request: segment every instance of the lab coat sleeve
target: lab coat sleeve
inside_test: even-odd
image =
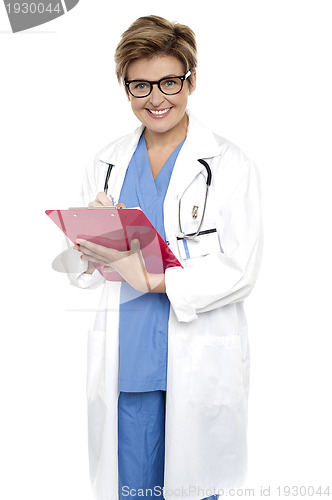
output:
[[[66,243],[67,249],[65,253],[64,263],[69,280],[72,285],[82,288],[95,288],[105,281],[105,278],[96,270],[91,274],[84,274],[88,267],[88,262],[80,259],[81,253],[73,249],[71,242],[66,238]],[[85,172],[80,194],[75,202],[75,206],[82,207],[87,207],[89,202],[94,200],[98,191],[98,185],[97,181],[99,162],[99,155],[97,155],[88,165]]]
[[[219,214],[218,235],[222,251],[187,260],[185,268],[168,268],[165,273],[166,292],[176,315],[178,320],[184,322],[189,322],[196,319],[198,314],[212,310],[242,300],[249,295],[255,283],[261,259],[262,243],[262,231],[259,175],[256,166],[249,159],[245,163],[244,173],[230,189],[226,200],[219,199]]]

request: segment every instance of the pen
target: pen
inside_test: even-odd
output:
[[[112,169],[115,166],[112,164],[108,164],[108,169],[106,175],[104,186],[104,191],[106,195],[108,190],[108,185],[109,179]],[[108,195],[111,200],[113,206],[115,205],[113,196],[112,195]],[[104,163],[106,163],[105,161]]]

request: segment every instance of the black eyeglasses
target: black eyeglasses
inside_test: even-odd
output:
[[[163,94],[168,95],[173,95],[178,94],[182,90],[184,81],[191,75],[191,71],[188,71],[185,75],[181,76],[171,77],[164,78],[158,81],[136,80],[126,81],[124,82],[130,93],[133,97],[139,98],[143,98],[148,96],[152,91],[153,85],[157,85],[159,89]]]

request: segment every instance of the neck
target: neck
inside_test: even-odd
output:
[[[174,127],[170,130],[163,133],[158,133],[146,128],[144,133],[147,149],[162,149],[166,147],[175,146],[175,147],[182,142],[185,138],[187,134],[188,124],[188,117],[185,113],[180,122]]]

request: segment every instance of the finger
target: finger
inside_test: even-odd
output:
[[[140,243],[138,239],[135,239],[131,241],[130,246],[130,253],[133,254],[137,254],[142,270],[144,271],[146,267],[144,258],[140,249]]]
[[[101,245],[99,245],[90,241],[79,238],[74,242],[79,245],[81,245],[80,246],[82,250],[80,251],[87,251],[86,253],[90,254],[93,253],[106,257],[107,251],[109,250],[108,248]]]
[[[136,253],[140,252],[140,243],[138,239],[133,239],[130,243],[130,249],[131,253]]]
[[[79,244],[82,252],[88,255],[94,255],[100,259],[104,259],[108,262],[112,262],[118,260],[127,256],[129,252],[124,252],[116,250],[111,248],[105,247],[89,241],[81,239],[77,239],[75,244]]]
[[[105,192],[99,192],[96,197],[96,202],[98,202],[102,205],[100,206],[113,206],[113,205],[110,199]]]
[[[88,207],[102,207],[103,205],[95,200],[93,201],[88,204]]]
[[[95,260],[101,261],[104,264],[109,264],[109,259],[106,258],[99,254],[100,253],[93,252],[86,248],[81,246],[81,251],[83,255]]]
[[[90,250],[81,245],[80,248],[83,255],[82,259],[85,260],[98,263],[105,265],[112,265],[112,263],[116,263],[119,260],[128,257],[128,252],[119,252],[116,250],[109,249],[110,251],[109,255],[106,257],[99,254],[100,253],[93,252]]]
[[[85,255],[101,260],[105,263],[105,262],[109,262],[107,258],[103,256],[98,252],[91,250],[90,247],[91,242],[90,242],[86,240],[80,240],[82,239],[78,240],[83,242],[81,243],[77,243],[75,247],[73,248],[81,252]],[[97,247],[104,248],[104,247],[97,245],[95,246]]]
[[[126,205],[123,203],[119,203],[115,205],[117,207],[115,208],[122,209],[126,208]]]

